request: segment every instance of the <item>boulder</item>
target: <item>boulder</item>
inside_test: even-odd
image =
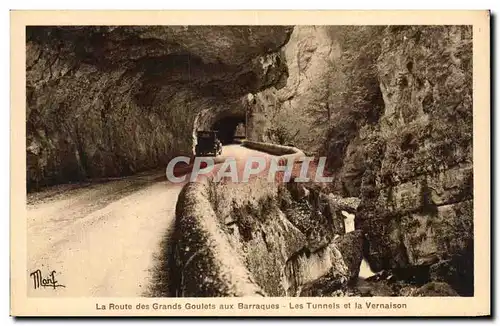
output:
[[[330,296],[336,291],[345,289],[349,279],[349,270],[345,263],[341,253],[336,245],[332,244],[313,252],[306,250],[300,252],[289,260],[285,268],[285,273],[284,284],[287,289],[287,295],[292,296],[306,296],[304,297]]]
[[[342,255],[343,260],[346,265],[349,272],[349,280],[352,282],[356,281],[358,278],[361,263],[363,259],[363,234],[358,230],[341,235],[333,241],[337,246]]]
[[[443,282],[431,282],[426,284],[414,291],[412,296],[417,297],[442,297],[459,296],[457,292],[448,284]]]
[[[474,256],[472,243],[470,244],[463,253],[452,256],[452,258],[438,262],[430,266],[429,274],[432,281],[445,282],[449,284],[462,296],[474,296]]]

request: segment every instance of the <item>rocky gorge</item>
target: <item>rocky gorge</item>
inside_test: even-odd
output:
[[[294,146],[313,156],[325,156],[334,182],[328,185],[302,184],[270,185],[259,179],[250,184],[188,184],[180,195],[177,213],[178,232],[176,264],[183,267],[203,239],[222,238],[224,244],[206,255],[195,256],[201,271],[189,281],[185,273],[174,272],[179,285],[175,290],[177,295],[366,296],[470,296],[474,294],[472,116],[472,29],[468,26],[157,26],[49,27],[27,28],[26,61],[27,187],[30,192],[49,185],[100,178],[118,177],[165,166],[174,155],[193,155],[197,129],[229,128],[228,134],[244,121],[248,140]],[[218,253],[233,257],[239,277],[229,276],[231,264],[214,266],[211,258]],[[354,216],[354,230],[346,232],[344,212]],[[363,259],[375,275],[359,279]],[[203,216],[213,224],[199,226]],[[203,209],[194,204],[204,201]]]
[[[297,26],[284,49],[290,75],[285,86],[279,89],[271,87],[255,95],[256,100],[252,110],[266,129],[260,132],[261,141],[290,142],[310,153],[327,156],[330,170],[336,177],[332,192],[340,196],[360,198],[360,203],[355,213],[355,228],[364,235],[364,254],[374,272],[385,274],[383,278],[406,280],[422,285],[427,282],[438,282],[439,292],[473,296],[473,203],[472,138],[472,33],[470,26],[451,26],[419,27],[415,26],[365,27]]]

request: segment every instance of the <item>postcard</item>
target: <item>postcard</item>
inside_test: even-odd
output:
[[[19,316],[415,316],[490,316],[490,12],[477,11],[11,11],[11,316]]]

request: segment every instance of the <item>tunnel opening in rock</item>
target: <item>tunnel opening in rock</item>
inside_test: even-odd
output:
[[[237,115],[235,116],[228,116],[218,119],[212,126],[212,130],[218,131],[218,136],[220,140],[223,145],[231,144],[236,143],[237,139],[241,139],[245,137],[246,132],[245,115]]]

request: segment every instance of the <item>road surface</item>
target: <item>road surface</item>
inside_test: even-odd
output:
[[[103,183],[73,186],[65,185],[54,187],[44,191],[28,195],[27,216],[28,258],[27,267],[28,295],[33,296],[82,297],[95,296],[99,297],[148,296],[164,295],[163,289],[168,281],[162,270],[168,244],[168,235],[173,226],[177,197],[184,183],[176,184],[166,181],[165,170],[150,172]],[[267,155],[235,144],[223,147],[222,157],[234,157],[240,159],[254,155],[262,156]],[[35,280],[39,269],[42,277],[52,279],[51,272],[58,286],[36,287]]]

